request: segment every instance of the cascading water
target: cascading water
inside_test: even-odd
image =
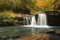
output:
[[[30,18],[26,17],[26,24],[29,25],[29,19]]]
[[[24,17],[23,20],[24,18],[24,23],[25,25],[29,25],[31,21],[31,18],[29,17]]]
[[[30,24],[31,23],[30,25],[25,25],[26,27],[30,27],[41,28],[50,28],[47,24],[47,17],[45,13],[36,13],[38,14],[38,18],[36,22],[35,16],[32,16],[31,20]]]
[[[31,20],[31,24],[26,26],[27,27],[32,27],[31,30],[32,34],[35,34],[35,30],[37,29],[34,28],[49,28],[51,27],[47,26],[47,18],[45,13],[41,13],[37,15],[39,16],[38,17],[37,22],[34,15]]]
[[[36,25],[36,23],[35,16],[33,16],[31,21],[31,25]]]
[[[38,16],[37,23],[34,15],[32,18],[31,25],[34,25],[34,27],[43,28],[49,28],[51,27],[47,26],[47,17],[45,13],[39,13]]]
[[[31,20],[31,25],[29,26],[32,26],[36,25],[36,20],[34,15]],[[31,31],[33,35],[34,33],[35,35],[35,29],[36,28],[32,27]]]
[[[43,14],[38,14],[38,20],[37,25],[42,26],[46,26],[47,24],[47,18],[45,13],[41,13]]]

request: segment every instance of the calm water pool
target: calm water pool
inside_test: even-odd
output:
[[[28,28],[24,27],[16,26],[8,26],[6,27],[0,27],[0,36],[12,36],[23,35],[28,35],[26,34],[31,33],[31,28],[26,27]]]
[[[32,27],[28,27],[16,26],[5,26],[7,27],[3,26],[5,27],[0,27],[0,36],[15,36],[20,35],[20,36],[24,35],[31,34],[31,31]],[[40,29],[41,28],[36,28],[36,30]],[[56,28],[52,28],[54,29],[58,29],[58,27]],[[44,29],[44,28],[43,27],[43,29]]]

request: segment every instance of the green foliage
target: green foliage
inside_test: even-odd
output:
[[[8,5],[8,0],[0,0],[0,11],[4,11],[6,9],[11,9],[11,7],[12,6]]]
[[[0,12],[0,24],[3,25],[1,24],[5,25],[7,23],[12,23],[15,17],[15,14],[11,11],[3,11],[5,12]]]
[[[35,3],[31,0],[25,0],[25,5],[31,12],[35,12],[36,11],[35,7]]]
[[[21,8],[21,4],[22,4],[21,0],[0,0],[0,11],[7,10],[12,10],[16,8]]]
[[[43,2],[43,3],[40,0],[26,0],[26,7],[31,10],[32,12],[36,12],[36,11],[38,12],[38,11],[41,11],[44,12],[44,11],[52,11],[54,9],[54,5],[56,3],[56,1],[58,1],[58,0],[45,0],[46,2]],[[36,3],[36,1],[38,2]],[[40,1],[40,2],[39,2]],[[40,2],[41,2],[41,3]],[[36,5],[37,4],[37,5]]]
[[[9,10],[13,10],[15,12],[22,12],[20,11],[24,12],[23,9],[24,11],[26,7],[27,11],[29,10],[31,12],[42,11],[45,12],[43,11],[48,11],[53,10],[55,3],[59,0],[45,0],[46,2],[47,3],[42,2],[38,2],[42,0],[0,0],[0,11]],[[40,3],[40,4],[39,5],[39,3]],[[45,5],[44,6],[44,4],[45,4]]]

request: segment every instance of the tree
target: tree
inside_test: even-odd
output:
[[[56,10],[54,8],[57,4],[55,3],[59,0],[0,0],[0,10],[2,10],[2,11],[6,9],[7,10],[13,10],[15,13],[17,11],[18,12],[25,9],[25,8],[32,12],[34,12],[41,11],[39,12],[49,11]],[[56,4],[56,5],[55,6],[55,4]]]
[[[54,10],[58,10],[60,7],[59,8],[60,4],[60,0],[57,0],[53,3],[55,3],[54,6]]]
[[[37,11],[35,12],[40,11],[44,12],[47,11],[53,11],[54,10],[53,7],[54,9],[54,4],[57,3],[55,2],[59,0],[27,0],[25,1],[26,3],[25,4],[28,9],[29,9],[33,12]]]
[[[15,8],[19,8],[20,9],[22,4],[21,0],[0,0],[0,11],[3,10],[1,11],[6,10],[14,10]]]

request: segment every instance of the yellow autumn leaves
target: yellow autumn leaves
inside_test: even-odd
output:
[[[15,18],[15,16],[14,12],[13,12],[9,10],[7,11],[6,9],[4,12],[0,12],[0,17],[11,19],[9,18]]]
[[[35,2],[36,6],[41,7],[46,6],[45,1],[45,0],[44,1],[40,0],[36,0],[36,4]]]
[[[37,9],[39,8],[40,12],[41,10],[45,11],[48,10],[46,11],[53,10],[54,6],[54,4],[53,3],[57,0],[32,0],[33,3],[35,3],[36,10]]]
[[[5,14],[10,18],[15,18],[15,15],[13,11],[7,10],[9,11],[4,11]]]
[[[36,0],[36,4],[35,2],[36,6],[40,7],[44,7],[48,5],[50,5],[54,2],[51,0]]]
[[[7,4],[6,3],[4,3],[4,1],[2,1],[0,3],[1,4],[1,7],[0,7],[1,9],[0,10],[2,9],[3,11],[4,9],[10,9],[13,10],[17,8],[20,9],[24,7],[26,7],[27,9],[31,11],[46,11],[46,10],[53,10],[54,7],[54,4],[53,4],[55,0],[10,0],[8,1],[8,0],[5,0],[6,2],[9,2]],[[3,6],[2,5],[1,3],[2,2],[4,4]],[[4,9],[2,7],[5,7]],[[6,5],[5,4],[6,4]]]

